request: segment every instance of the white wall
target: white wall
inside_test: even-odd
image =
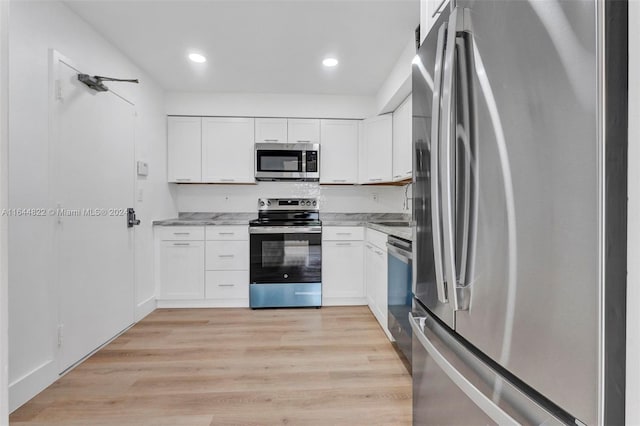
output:
[[[333,118],[345,118],[362,119],[375,115],[375,100],[373,96],[306,95],[300,94],[256,94],[210,93],[167,92],[165,96],[166,100],[166,114],[171,115],[234,116],[282,117]]]
[[[359,213],[370,212],[387,212],[410,213],[403,209],[404,199],[404,187],[374,186],[322,186],[315,183],[261,182],[255,185],[179,185],[177,192],[178,207],[180,212],[257,212],[257,199],[261,197],[281,198],[294,197],[319,197],[321,212]]]
[[[376,114],[381,114],[394,111],[412,91],[412,61],[416,54],[415,39],[412,33],[412,36],[406,45],[389,75],[381,86],[376,96]]]
[[[8,425],[8,310],[8,257],[7,253],[8,239],[8,220],[6,216],[0,216],[0,425]],[[0,2],[0,209],[6,208],[8,204],[8,99],[8,2]]]
[[[637,47],[640,46],[640,28],[637,24],[640,20],[640,1],[629,1],[629,86],[628,171],[628,257],[627,262],[628,268],[627,291],[627,345],[626,368],[626,425],[640,425],[640,363],[640,311],[638,307],[640,303],[640,167],[640,101],[640,52]]]
[[[144,224],[136,233],[137,262],[136,287],[137,318],[154,307],[142,302],[153,296],[152,256],[148,253],[152,246],[150,223],[153,219],[175,215],[176,211],[166,181],[166,133],[163,92],[155,83],[62,3],[55,1],[30,2],[16,1],[10,3],[10,38],[9,151],[9,206],[13,208],[50,207],[49,188],[48,105],[49,49],[55,49],[75,63],[86,73],[140,79],[141,85],[118,85],[119,92],[135,103],[138,114],[136,125],[136,156],[150,163],[150,175],[135,185],[145,191],[143,201],[136,205]],[[10,408],[14,409],[57,378],[57,344],[56,339],[57,307],[52,240],[53,218],[11,217],[9,240],[9,358]]]

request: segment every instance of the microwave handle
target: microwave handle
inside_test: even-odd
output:
[[[301,172],[304,173],[306,173],[306,164],[307,166],[306,159],[306,155],[307,151],[306,150],[302,150],[301,152],[302,156]]]

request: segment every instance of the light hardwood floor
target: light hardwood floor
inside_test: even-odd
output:
[[[159,309],[73,370],[11,415],[11,424],[20,425],[290,425],[411,425],[411,378],[367,307],[325,307],[321,309],[250,310],[246,309]]]

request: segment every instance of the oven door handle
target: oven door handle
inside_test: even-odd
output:
[[[302,226],[288,226],[260,227],[253,227],[249,226],[249,234],[319,234],[323,231],[321,226],[312,226],[308,227]]]

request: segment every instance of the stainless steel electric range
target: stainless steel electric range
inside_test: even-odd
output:
[[[321,266],[322,261],[321,238],[322,229],[319,214],[318,200],[310,198],[298,198],[294,199],[258,199],[258,219],[250,221],[250,308],[302,307],[320,307],[322,303]]]

